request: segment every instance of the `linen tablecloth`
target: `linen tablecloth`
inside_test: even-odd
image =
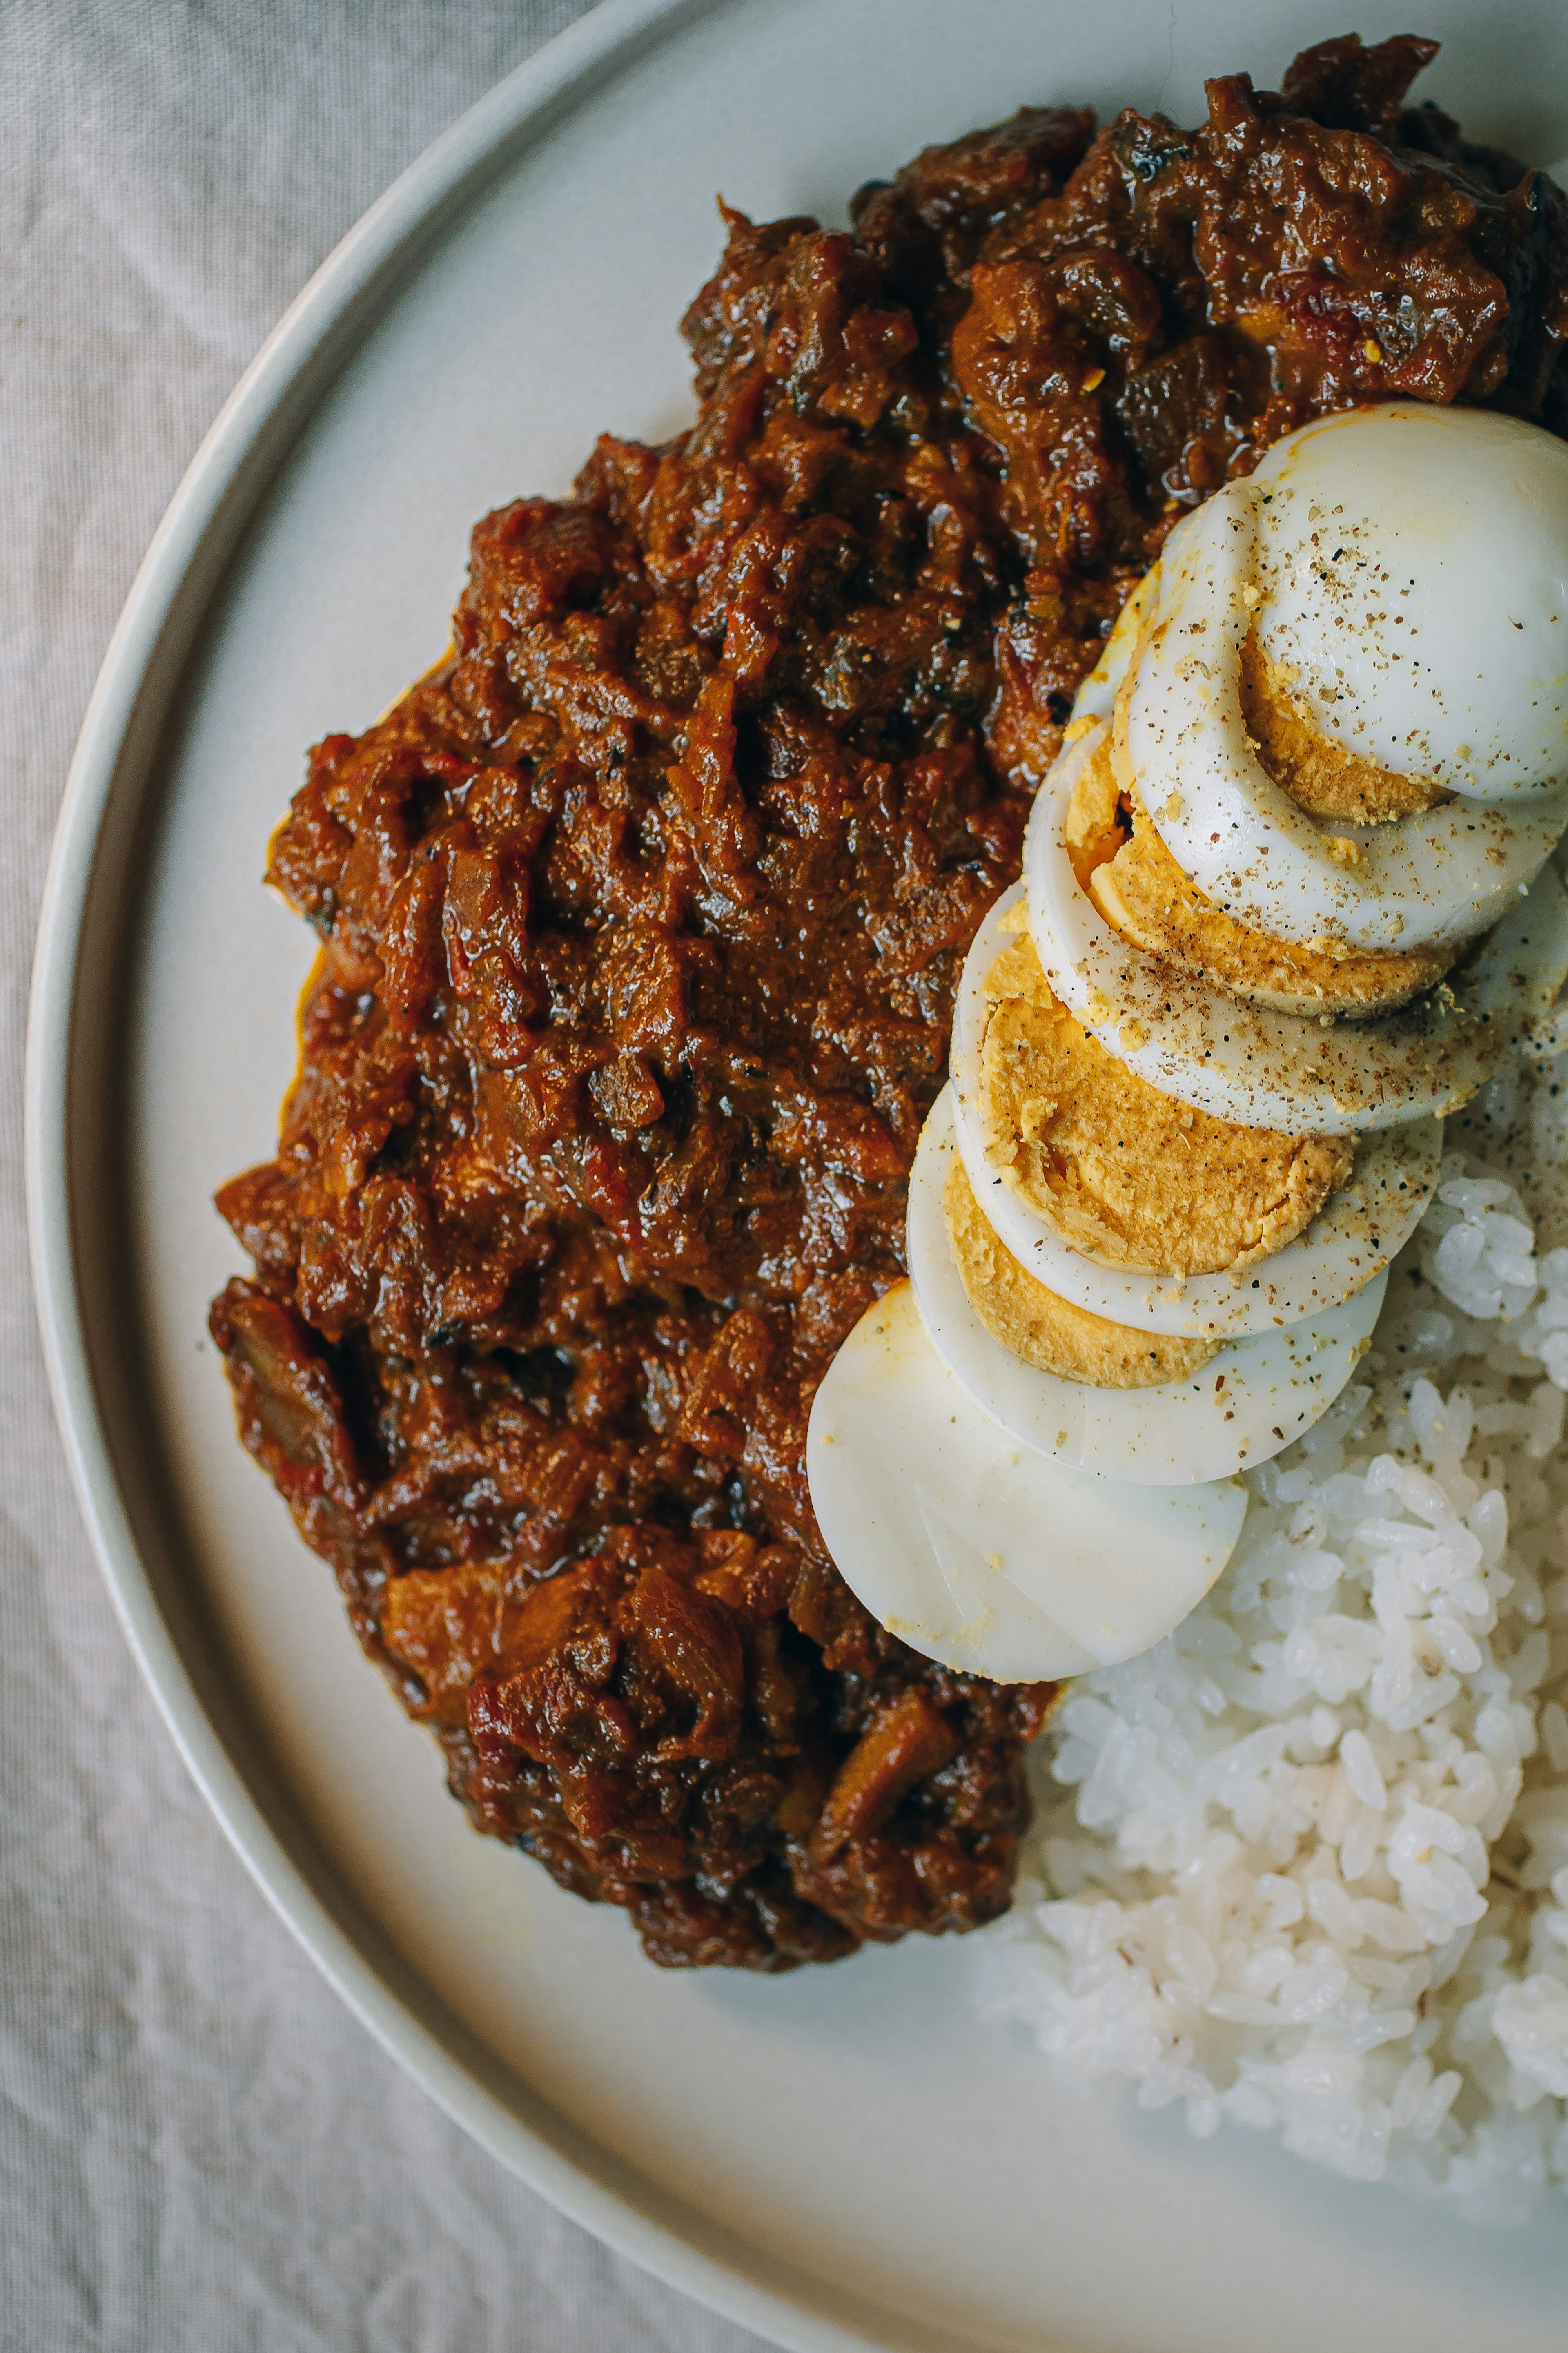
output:
[[[6,822],[0,841],[5,1071],[0,1102],[0,2343],[17,2353],[742,2353],[759,2343],[602,2250],[466,2140],[352,2021],[256,1893],[190,1784],[123,1646],[79,1524],[46,1390],[26,1265],[20,1118],[23,1038],[36,906],[68,761],[94,673],[145,544],[212,415],[289,298],[384,185],[486,89],[583,11],[581,0],[7,0],[0,7],[0,279],[5,290],[0,476]]]

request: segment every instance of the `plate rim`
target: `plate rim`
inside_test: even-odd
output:
[[[818,2277],[728,2231],[601,2146],[520,2077],[518,2104],[501,2101],[395,1986],[396,1968],[374,1960],[314,1886],[283,1839],[203,1698],[132,1523],[93,1367],[75,1215],[86,923],[104,833],[119,797],[140,792],[139,750],[173,710],[200,626],[202,593],[228,564],[302,427],[330,388],[377,295],[515,157],[638,58],[728,5],[730,0],[603,0],[492,87],[391,183],[320,265],[267,336],[205,432],[147,547],[103,656],[68,772],[41,895],[29,997],[24,1088],[24,1165],[33,1286],[47,1378],[79,1510],[121,1632],[184,1765],[251,1880],[342,2001],[381,2047],[470,2137],[568,2218],[666,2284],[793,2353],[962,2353],[959,2338]]]

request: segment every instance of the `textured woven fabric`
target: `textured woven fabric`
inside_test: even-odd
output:
[[[19,1110],[28,962],[47,845],[81,709],[140,555],[200,436],[255,348],[305,278],[385,184],[465,107],[582,10],[576,0],[7,0],[0,6],[1,558],[7,828],[0,839],[0,2344],[19,2353],[740,2353],[758,2341],[658,2285],[563,2221],[452,2127],[349,2018],[255,1893],[192,1788],[122,1645],[75,1513],[37,1343],[26,1255]]]

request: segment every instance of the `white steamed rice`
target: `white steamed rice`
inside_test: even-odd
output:
[[[1568,2186],[1568,1449],[1562,1444],[1568,1372],[1568,1247],[1536,1248],[1568,1228],[1568,1062],[1497,1079],[1472,1114],[1454,1123],[1437,1198],[1395,1271],[1362,1380],[1308,1436],[1246,1478],[1252,1500],[1234,1559],[1204,1604],[1155,1651],[1073,1683],[1039,1752],[1036,1818],[1013,1913],[980,1941],[980,1995],[989,2012],[1024,2021],[1066,2079],[1130,2078],[1146,2108],[1181,2101],[1199,2137],[1229,2121],[1279,2132],[1287,2149],[1358,2180],[1388,2179],[1480,2221],[1515,2221]]]

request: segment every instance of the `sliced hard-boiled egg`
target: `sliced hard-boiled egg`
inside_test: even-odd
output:
[[[980,1094],[987,975],[1007,944],[1023,897],[1022,885],[1002,895],[974,937],[956,993],[951,1055],[952,1106],[959,1150],[983,1210],[1004,1244],[1029,1272],[1061,1297],[1111,1321],[1169,1335],[1213,1338],[1273,1331],[1336,1306],[1363,1289],[1402,1249],[1431,1198],[1442,1158],[1440,1122],[1429,1116],[1372,1132],[1359,1146],[1352,1181],[1333,1196],[1303,1234],[1263,1261],[1239,1271],[1183,1277],[1140,1272],[1098,1263],[1065,1242],[987,1161]],[[1299,1113],[1288,1123],[1291,1133],[1307,1125]]]
[[[1300,944],[1330,934],[1359,948],[1397,952],[1467,940],[1490,926],[1539,871],[1568,823],[1568,742],[1561,745],[1550,791],[1511,789],[1508,802],[1454,797],[1381,824],[1358,827],[1315,818],[1268,774],[1243,717],[1242,648],[1257,626],[1262,579],[1310,607],[1341,540],[1350,541],[1357,518],[1305,502],[1271,571],[1265,569],[1273,495],[1254,478],[1230,484],[1176,526],[1163,552],[1158,601],[1130,690],[1126,744],[1151,818],[1184,872],[1217,908],[1253,930]],[[1481,735],[1480,702],[1489,711],[1497,696],[1471,665],[1464,709]],[[1364,592],[1373,606],[1398,604],[1398,585],[1385,575]],[[1334,605],[1335,625],[1355,632],[1375,627],[1375,615],[1345,616]],[[1426,757],[1410,744],[1399,769],[1426,777]],[[1545,591],[1539,582],[1519,600],[1534,614]],[[1353,727],[1363,712],[1346,702],[1343,726]],[[1456,620],[1462,626],[1468,609],[1460,588]],[[1383,437],[1401,438],[1382,412]],[[1326,706],[1310,695],[1313,721]]]
[[[1419,774],[1473,802],[1513,802],[1568,784],[1568,445],[1543,428],[1483,407],[1404,402],[1345,412],[1305,426],[1273,446],[1251,478],[1260,500],[1258,639],[1268,658],[1289,666],[1321,732],[1388,770]]]
[[[1181,971],[1132,946],[1110,928],[1077,880],[1064,838],[1068,807],[1079,768],[1099,740],[1092,729],[1068,745],[1037,796],[1026,837],[1025,872],[1030,934],[1053,992],[1099,1041],[1162,1092],[1228,1121],[1300,1134],[1360,1132],[1450,1111],[1466,1101],[1493,1071],[1510,1044],[1546,1017],[1568,973],[1568,897],[1552,865],[1543,866],[1475,955],[1423,1000],[1378,1019],[1348,1023],[1279,1012],[1243,1002],[1195,973]]]
[[[866,1314],[840,1348],[816,1394],[808,1429],[807,1464],[812,1500],[822,1534],[839,1572],[868,1610],[909,1646],[957,1670],[1006,1682],[1059,1679],[1133,1656],[1158,1642],[1185,1617],[1213,1584],[1237,1542],[1247,1500],[1240,1484],[1128,1485],[1070,1469],[1021,1444],[976,1407],[931,1349],[909,1283],[899,1283]]]
[[[1017,1357],[989,1329],[970,1300],[953,1255],[942,1201],[956,1146],[951,1089],[945,1090],[925,1122],[910,1184],[908,1237],[910,1271],[925,1329],[939,1356],[975,1403],[1016,1439],[1072,1467],[1138,1483],[1211,1482],[1268,1460],[1320,1419],[1343,1389],[1367,1346],[1386,1290],[1386,1271],[1343,1303],[1288,1327],[1233,1340],[1186,1378],[1145,1388],[1101,1388],[1058,1377]]]

